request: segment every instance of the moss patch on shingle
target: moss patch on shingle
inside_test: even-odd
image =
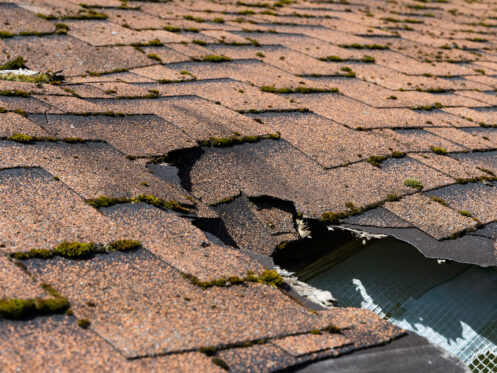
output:
[[[423,187],[422,183],[418,180],[414,178],[410,177],[404,180],[404,184],[407,186],[417,189],[422,189]]]
[[[276,88],[273,86],[263,86],[259,89],[263,92],[273,93],[288,94],[296,94],[296,93],[300,94],[323,93],[339,93],[339,88],[316,88],[308,87],[286,88]]]
[[[183,274],[183,277],[191,282],[192,284],[205,289],[212,287],[223,287],[233,285],[237,285],[252,282],[260,283],[269,285],[274,286],[281,286],[284,281],[281,275],[277,271],[273,270],[264,270],[261,275],[257,275],[250,271],[247,272],[247,276],[243,277],[233,276],[226,277],[224,276],[217,279],[212,280],[208,281],[203,281],[199,280],[196,276],[189,274]]]
[[[14,59],[2,65],[0,65],[0,70],[15,70],[27,67],[25,65],[26,61],[27,62],[23,57],[19,56]]]
[[[202,58],[203,63],[204,62],[219,63],[225,62],[228,62],[232,60],[231,58],[223,55],[207,55]]]
[[[9,319],[24,319],[38,316],[62,313],[66,311],[69,307],[69,303],[67,299],[63,297],[51,286],[47,284],[41,284],[42,288],[50,294],[51,298],[41,299],[43,298],[31,298],[27,299],[13,298],[8,298],[0,299],[0,316]]]
[[[280,140],[280,136],[277,132],[277,134],[270,134],[254,136],[233,136],[220,138],[214,137],[209,138],[208,140],[203,140],[197,142],[201,146],[226,147],[247,143],[254,143],[264,139],[276,140]]]
[[[174,200],[167,201],[159,198],[155,196],[151,195],[142,194],[135,197],[125,198],[111,198],[106,196],[102,196],[95,199],[89,199],[85,201],[92,206],[97,208],[104,207],[108,207],[112,206],[116,204],[129,203],[136,203],[141,202],[149,204],[153,206],[181,212],[189,212],[191,211]]]

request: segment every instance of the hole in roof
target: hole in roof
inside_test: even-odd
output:
[[[413,246],[390,237],[381,238],[359,237],[351,231],[337,229],[333,231],[312,233],[313,239],[305,239],[290,244],[272,256],[278,266],[293,273],[295,279],[321,291],[328,291],[341,307],[359,307],[371,310],[399,327],[416,333],[458,357],[475,372],[495,372],[497,351],[497,269],[426,258]]]

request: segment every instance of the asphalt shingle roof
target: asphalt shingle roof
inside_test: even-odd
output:
[[[385,343],[406,333],[369,311],[354,309],[312,310],[292,296],[288,286],[253,280],[264,276],[268,258],[279,244],[299,239],[296,218],[390,235],[414,244],[426,256],[492,266],[497,264],[496,206],[497,196],[496,61],[495,10],[491,1],[468,2],[453,0],[414,4],[408,1],[353,0],[338,3],[315,1],[140,1],[94,0],[81,5],[77,0],[0,1],[0,282],[0,300],[47,298],[47,283],[69,302],[71,312],[21,320],[0,319],[0,364],[5,371],[41,370],[221,372],[226,365],[233,371],[272,371]],[[64,241],[96,242],[99,252],[78,260],[59,257],[19,260],[12,254],[53,248]],[[1,74],[15,58],[21,66],[45,74],[42,83]],[[110,241],[139,240],[143,247],[133,252],[109,252],[103,249]],[[76,320],[89,319],[89,328],[79,327]]]

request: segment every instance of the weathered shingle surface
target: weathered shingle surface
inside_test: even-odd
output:
[[[339,1],[120,1],[0,0],[0,301],[47,299],[48,283],[70,302],[70,314],[0,321],[0,363],[4,371],[151,371],[218,372],[229,366],[232,371],[272,371],[388,342],[405,333],[368,311],[351,309],[311,310],[288,294],[288,288],[247,281],[263,274],[277,245],[299,238],[301,219],[392,235],[415,245],[427,256],[493,266],[497,264],[497,103],[496,10],[492,1],[443,0],[426,2],[359,0]],[[32,249],[51,249],[64,241],[95,242],[100,252],[77,260],[59,257],[17,260]],[[110,242],[124,239],[141,241],[143,247],[133,252],[110,253],[102,249]],[[2,70],[24,67],[40,73],[41,82],[2,74]],[[78,327],[77,319],[89,319],[89,328]]]

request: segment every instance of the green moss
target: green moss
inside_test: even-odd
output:
[[[429,198],[435,202],[436,202],[444,206],[448,206],[448,204],[441,198],[434,196],[430,196]]]
[[[396,194],[388,194],[387,197],[387,201],[392,202],[400,200],[401,197]]]
[[[202,40],[195,39],[191,41],[193,42],[191,43],[204,46],[207,45],[207,42],[206,42]]]
[[[199,280],[196,276],[189,274],[183,274],[183,277],[188,280],[194,285],[202,288],[203,289],[207,289],[211,287],[225,287],[231,285],[238,285],[243,284],[247,282],[255,282],[269,285],[274,286],[281,286],[284,281],[282,277],[274,270],[264,270],[262,274],[259,276],[251,272],[248,272],[246,277],[241,278],[237,276],[223,277],[209,281],[203,281]]]
[[[366,63],[374,63],[376,62],[375,58],[371,56],[366,55],[360,59],[361,62]]]
[[[102,196],[95,199],[90,199],[86,200],[86,204],[87,203],[91,206],[98,208],[103,207],[108,207],[116,204],[129,202],[129,199],[123,198],[120,199],[116,198],[111,198],[104,196]]]
[[[184,15],[183,17],[184,19],[193,21],[199,23],[205,22],[205,19],[204,19],[200,17],[195,17],[191,15]]]
[[[228,365],[223,359],[217,357],[212,359],[212,363],[218,366],[227,371],[229,370],[229,366]]]
[[[268,134],[267,135],[251,136],[235,136],[220,138],[212,137],[207,140],[200,141],[198,142],[200,146],[225,147],[246,143],[253,143],[263,139],[267,139],[276,140],[280,139],[280,134]]]
[[[440,103],[437,102],[432,105],[421,105],[409,108],[412,110],[430,111],[440,109],[444,106]]]
[[[231,58],[223,55],[207,55],[202,58],[203,63],[204,62],[219,63],[232,61],[231,60]]]
[[[334,224],[338,223],[341,218],[343,218],[347,217],[347,214],[343,212],[335,212],[329,211],[321,214],[321,221],[332,224]]]
[[[148,54],[147,57],[153,60],[160,62],[162,62],[162,59],[157,54],[151,53],[152,54]]]
[[[226,204],[231,202],[236,199],[239,195],[233,195],[235,196],[226,197],[221,199],[221,200],[211,203],[210,206],[217,206],[221,204]]]
[[[468,217],[472,217],[472,214],[470,212],[463,210],[459,211],[459,213],[463,216]]]
[[[69,307],[69,302],[64,298],[54,289],[49,285],[45,284],[41,286],[52,296],[52,298],[43,299],[39,298],[31,299],[22,299],[16,298],[0,299],[0,316],[9,319],[21,319],[34,317],[36,316],[53,314],[65,312]]]
[[[50,77],[46,74],[42,73],[31,75],[14,74],[14,73],[3,74],[2,75],[0,71],[0,80],[14,81],[16,82],[39,83],[48,83],[51,81]]]
[[[0,65],[0,70],[15,70],[27,67],[25,65],[25,64],[27,61],[23,59],[24,58],[19,56],[13,60],[10,61],[2,65]]]
[[[50,258],[54,256],[54,252],[52,250],[46,249],[31,249],[30,251],[26,252],[17,252],[13,254],[13,257],[20,260],[32,259],[35,258],[42,259],[46,259]]]
[[[282,277],[277,271],[273,270],[264,270],[261,276],[258,278],[257,282],[262,283],[263,283],[274,286],[280,286],[282,285],[284,281]]]
[[[89,76],[99,76],[113,74],[118,73],[127,72],[128,70],[124,68],[118,68],[120,69],[107,70],[109,71],[100,72],[86,71]]]
[[[402,158],[406,156],[406,153],[401,151],[393,151],[390,155],[390,157],[395,158]]]
[[[12,33],[0,30],[0,39],[9,38],[13,37],[14,35]]]
[[[448,153],[446,149],[442,147],[438,147],[432,146],[431,149],[435,154],[442,155],[447,155]]]
[[[91,325],[91,323],[89,319],[79,319],[77,323],[81,328],[86,329]]]
[[[48,299],[35,299],[35,307],[37,312],[41,314],[48,314],[61,313],[66,311],[69,307],[69,303],[66,298],[58,297]]]
[[[319,88],[304,87],[290,88],[276,88],[273,86],[263,86],[259,89],[263,92],[273,93],[288,94],[293,94],[297,93],[301,94],[322,93],[338,93],[340,89],[336,88],[331,88],[327,89]]]
[[[140,241],[130,240],[116,240],[118,241],[114,241],[110,242],[107,246],[108,251],[118,251],[125,252],[137,250],[143,247]]]
[[[6,139],[20,143],[31,143],[35,141],[36,139],[35,137],[28,135],[19,133],[15,133]]]
[[[4,96],[23,97],[29,97],[30,95],[29,93],[23,90],[15,89],[13,90],[0,90],[0,96]]]
[[[330,56],[319,58],[320,60],[330,62],[342,62],[345,60],[338,56],[330,55]]]
[[[0,316],[10,319],[19,319],[27,317],[35,313],[36,309],[35,305],[34,300],[30,299],[25,299],[12,298],[8,299],[0,299]]]
[[[320,329],[312,329],[311,332],[311,334],[318,335],[322,334]]]
[[[384,45],[374,44],[365,44],[353,43],[351,44],[340,44],[339,46],[343,48],[352,49],[360,49],[379,50],[384,50],[389,49],[389,47]]]
[[[60,34],[65,33],[69,30],[69,26],[67,24],[63,23],[56,23],[55,25],[56,29],[56,33]]]
[[[96,12],[90,9],[87,13],[80,13],[72,15],[61,16],[56,18],[56,19],[67,20],[104,20],[108,18],[108,15],[104,13],[98,12]]]
[[[189,212],[190,210],[185,207],[181,205],[176,201],[172,200],[168,201],[160,199],[155,196],[151,195],[142,194],[135,197],[127,198],[111,198],[104,196],[99,197],[95,199],[90,199],[86,200],[87,203],[95,208],[108,207],[112,206],[116,204],[127,203],[136,203],[141,202],[149,204],[153,206],[181,212]]]
[[[179,27],[168,25],[167,25],[163,27],[163,29],[170,32],[179,33],[181,30],[181,28]]]
[[[96,247],[94,243],[72,242],[64,241],[54,248],[54,254],[58,255],[65,258],[74,259],[79,259],[91,257],[95,253]]]
[[[404,180],[404,184],[407,186],[417,189],[422,189],[423,187],[422,183],[418,180],[414,178],[410,177]]]
[[[344,76],[347,77],[351,78],[356,77],[356,75],[354,71],[349,67],[343,67],[342,66],[341,71],[345,72]]]
[[[382,162],[384,162],[387,158],[387,156],[382,155],[380,156],[371,156],[365,160],[367,161],[367,162],[376,167],[381,167]]]

